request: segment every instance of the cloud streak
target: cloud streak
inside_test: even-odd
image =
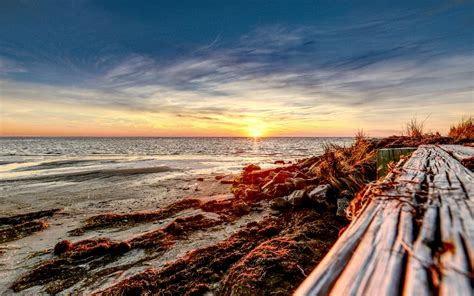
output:
[[[378,134],[389,132],[411,117],[432,114],[433,127],[443,129],[448,122],[455,120],[466,110],[474,110],[473,95],[474,57],[465,50],[448,50],[443,46],[446,32],[426,38],[422,36],[414,37],[405,33],[415,26],[431,21],[433,16],[417,16],[410,13],[372,19],[335,26],[328,24],[317,26],[271,25],[261,26],[233,40],[224,40],[219,36],[206,46],[198,46],[195,51],[166,60],[149,54],[131,52],[111,55],[108,51],[100,52],[83,63],[66,55],[50,56],[38,63],[31,62],[22,67],[0,46],[1,99],[14,109],[16,102],[28,102],[32,104],[49,104],[97,110],[113,110],[122,114],[121,122],[132,114],[139,115],[143,125],[151,127],[149,117],[158,122],[174,118],[175,123],[213,125],[225,131],[255,124],[264,125],[275,135],[311,135],[322,133],[324,128],[331,128],[326,122],[332,122],[335,133],[351,133],[360,127]],[[15,110],[3,110],[3,116],[15,121]],[[30,56],[40,60],[38,52],[29,53],[19,49],[19,56]],[[33,79],[46,71],[48,79]],[[43,63],[50,60],[49,68],[47,72]],[[64,80],[53,82],[65,72]]]

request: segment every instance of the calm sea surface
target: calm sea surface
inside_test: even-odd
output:
[[[324,143],[335,143],[341,145],[351,145],[354,138],[263,138],[259,139],[245,138],[0,138],[0,180],[6,181],[11,180],[38,178],[45,182],[48,176],[54,176],[56,181],[60,175],[84,174],[106,170],[110,176],[114,171],[123,172],[128,169],[135,169],[134,174],[142,169],[144,173],[158,173],[151,168],[161,167],[170,169],[170,171],[185,170],[197,173],[220,172],[235,172],[241,169],[242,165],[250,163],[258,163],[263,166],[270,165],[277,159],[292,160],[322,153]],[[168,171],[163,168],[162,175]]]

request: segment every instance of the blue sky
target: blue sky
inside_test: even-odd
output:
[[[5,1],[0,2],[0,91],[3,135],[238,135],[257,128],[270,135],[349,135],[362,128],[374,136],[396,133],[411,117],[427,118],[427,125],[442,131],[473,110],[474,37],[473,33],[474,7],[472,1],[27,1]]]

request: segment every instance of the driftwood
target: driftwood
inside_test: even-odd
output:
[[[474,147],[463,146],[459,145],[440,145],[439,147],[441,148],[450,154],[459,161],[461,162],[466,159],[468,159],[474,157]]]
[[[474,174],[444,150],[437,146],[427,145],[418,147],[411,158],[400,164],[382,181],[367,187],[357,202],[364,206],[327,255],[296,291],[295,295],[429,295],[437,294],[446,295],[473,295],[474,237]]]

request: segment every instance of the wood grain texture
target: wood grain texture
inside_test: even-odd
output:
[[[470,158],[474,157],[474,147],[463,146],[459,145],[440,145],[438,146],[459,161]]]
[[[295,295],[455,295],[473,295],[474,229],[474,180],[473,173],[467,169],[444,148],[432,145],[418,147],[411,158],[400,164],[382,181],[367,187],[361,196],[368,201],[327,255],[296,291]]]

